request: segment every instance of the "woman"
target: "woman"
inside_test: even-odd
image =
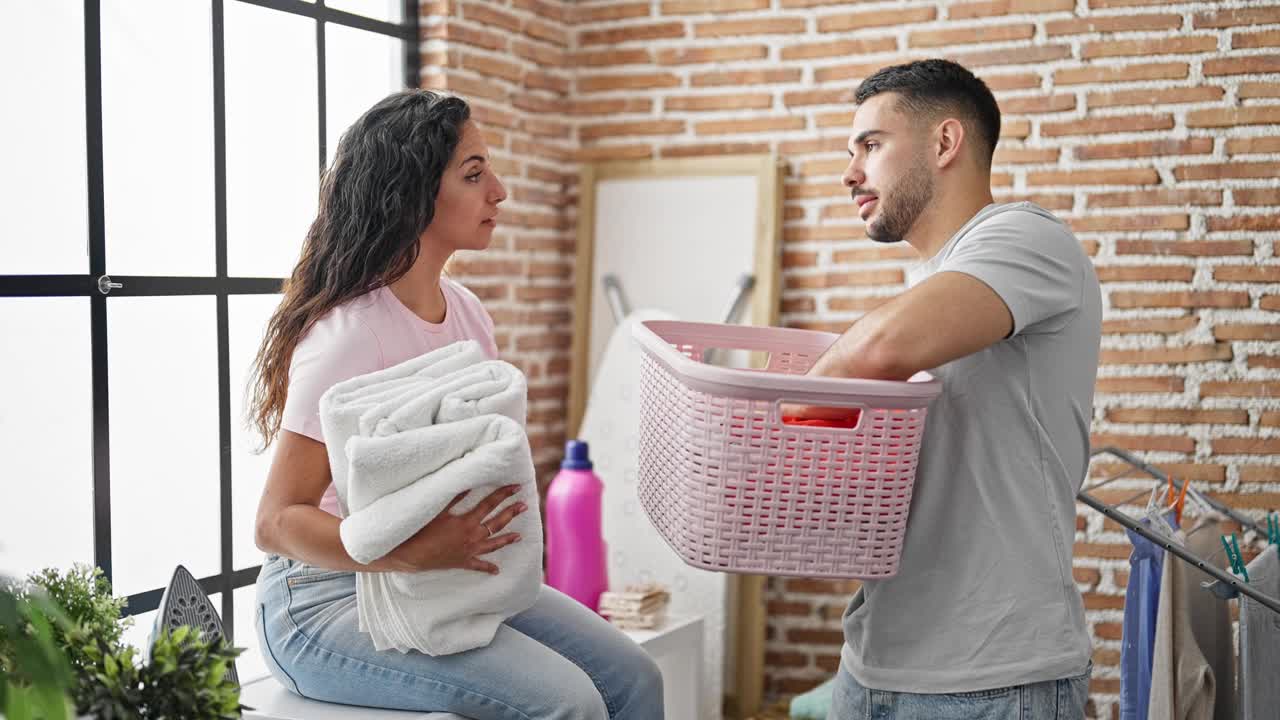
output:
[[[366,566],[353,561],[340,543],[338,509],[319,420],[319,397],[336,382],[394,365],[456,341],[473,339],[496,358],[492,321],[474,295],[441,273],[450,256],[458,249],[483,250],[489,245],[505,189],[491,169],[487,147],[463,100],[416,89],[393,94],[370,109],[344,134],[322,184],[319,210],[256,359],[251,415],[266,443],[276,442],[275,452],[256,518],[256,543],[267,555],[258,584],[258,632],[264,658],[277,680],[300,695],[324,701],[418,711],[449,711],[477,720],[528,718],[662,718],[661,678],[655,665],[634,643],[590,610],[545,585],[534,607],[509,619],[486,647],[446,656],[375,651],[368,635],[358,631],[355,572],[411,572],[453,568],[499,573],[484,556],[521,538],[503,530],[515,515],[537,506],[532,497],[493,513],[518,487],[500,488],[467,513],[443,512],[390,554]]]

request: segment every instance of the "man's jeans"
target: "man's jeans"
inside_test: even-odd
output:
[[[833,690],[832,705],[827,720],[1080,720],[1084,719],[1091,669],[1091,664],[1084,674],[1076,677],[974,692],[950,694],[916,694],[864,689],[843,667],[838,671]]]

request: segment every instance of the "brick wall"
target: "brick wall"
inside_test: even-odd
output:
[[[493,251],[459,260],[457,274],[479,291],[498,321],[503,353],[531,372],[534,450],[545,473],[558,458],[567,380],[576,170],[578,161],[774,151],[787,161],[782,315],[784,325],[839,330],[901,289],[911,250],[869,242],[840,183],[852,89],[868,73],[887,64],[931,55],[967,64],[993,87],[1006,117],[992,182],[999,199],[1033,199],[1068,220],[1096,262],[1108,310],[1094,424],[1095,442],[1130,449],[1242,509],[1280,508],[1280,262],[1274,253],[1280,227],[1280,2],[1217,3],[1150,0],[1026,0],[847,2],[828,0],[656,0],[595,2],[432,0],[424,2],[424,85],[452,89],[474,100],[513,195]],[[854,584],[774,579],[769,586],[768,688],[776,694],[803,690],[829,674],[838,660],[840,610]],[[1117,711],[1119,632],[1128,545],[1116,526],[1082,506],[1078,523],[1076,575],[1086,599],[1095,642],[1094,715],[1112,718]],[[1098,494],[1116,502],[1146,486],[1137,479],[1119,481]],[[1099,463],[1093,474],[1104,477],[1118,467]]]
[[[568,383],[574,235],[571,190],[576,180],[576,141],[563,109],[572,89],[571,30],[566,3],[555,0],[519,0],[499,2],[458,2],[450,0],[425,0],[420,4],[422,86],[462,94],[472,104],[473,116],[484,129],[496,171],[507,186],[508,196],[490,249],[482,253],[460,253],[450,265],[449,272],[477,293],[496,322],[499,354],[522,369],[529,378],[529,435],[539,476],[545,487],[561,457]]]

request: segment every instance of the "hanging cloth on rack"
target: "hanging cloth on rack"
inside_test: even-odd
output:
[[[1197,569],[1187,566],[1190,581],[1187,585],[1187,604],[1191,627],[1196,642],[1213,672],[1215,683],[1213,720],[1236,720],[1235,661],[1234,635],[1229,604],[1213,593],[1205,590],[1203,585],[1214,581],[1213,577]],[[1202,519],[1188,533],[1186,549],[1202,558],[1215,558],[1221,550],[1219,538],[1230,531],[1221,515],[1214,512],[1211,519]]]
[[[1122,631],[1120,694],[1120,720],[1148,720],[1153,651],[1162,572],[1164,561],[1164,550],[1135,532],[1126,530],[1133,547],[1130,559],[1131,567],[1126,590]]]
[[[1273,720],[1280,705],[1280,685],[1277,681],[1277,670],[1280,666],[1280,614],[1241,593],[1240,598],[1240,668],[1239,683],[1241,720]],[[1280,597],[1280,562],[1277,545],[1270,545],[1247,566],[1251,586],[1273,597]]]
[[[1189,611],[1189,593],[1193,591],[1208,594],[1193,584],[1189,566],[1166,554],[1163,563],[1154,640],[1148,717],[1163,720],[1214,720],[1215,677],[1194,636]]]

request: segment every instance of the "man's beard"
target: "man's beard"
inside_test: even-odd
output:
[[[933,180],[922,157],[899,181],[886,195],[878,195],[877,200],[880,204],[880,215],[876,220],[867,224],[867,234],[873,241],[881,243],[897,243],[904,239],[932,199],[934,193]]]

